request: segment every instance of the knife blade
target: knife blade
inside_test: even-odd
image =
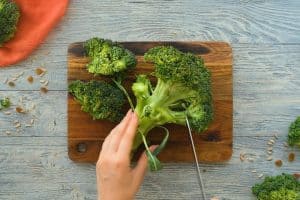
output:
[[[186,123],[188,128],[189,136],[191,143],[192,148],[194,157],[196,164],[198,178],[198,182],[200,189],[202,193],[203,199],[206,200],[205,188],[204,186],[202,177],[199,164],[198,159],[197,153],[196,152],[193,138],[192,133],[189,122],[188,118],[186,116]]]

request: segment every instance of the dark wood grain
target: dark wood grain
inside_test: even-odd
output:
[[[152,65],[143,61],[142,55],[150,48],[159,45],[172,45],[185,52],[191,52],[202,56],[208,69],[212,72],[212,85],[214,104],[214,121],[206,132],[199,134],[193,134],[198,155],[201,162],[222,162],[227,160],[231,157],[232,151],[232,131],[233,127],[232,122],[232,53],[231,48],[227,43],[219,42],[124,42],[123,45],[132,51],[137,55],[138,64],[137,69],[129,74],[129,77],[124,86],[128,88],[134,80],[135,75],[141,73],[150,73],[153,69]],[[115,124],[104,120],[93,120],[88,114],[81,111],[78,103],[69,95],[68,100],[68,144],[69,156],[72,160],[80,162],[96,162],[103,141]],[[194,162],[187,130],[185,126],[167,125],[170,131],[170,138],[165,149],[158,157],[164,162]],[[88,61],[81,43],[70,44],[68,51],[68,81],[81,80],[102,79],[102,77],[95,77],[87,72],[85,68]],[[153,129],[149,135],[151,143],[156,144],[161,141],[162,133],[160,129]]]

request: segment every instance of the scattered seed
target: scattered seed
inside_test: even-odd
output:
[[[27,80],[29,83],[33,83],[33,79],[34,80],[32,76],[28,76],[27,79]]]
[[[268,147],[267,150],[269,151],[273,151],[273,147]]]
[[[278,138],[277,134],[275,134],[273,135],[275,139],[279,139]]]
[[[273,144],[276,142],[272,139],[270,139],[269,142],[271,142]]]
[[[253,173],[257,173],[257,171],[255,170],[250,171]]]
[[[295,153],[291,152],[293,153],[289,153],[288,160],[289,162],[293,162],[295,159]]]
[[[6,77],[3,82],[5,85],[8,81],[8,78]]]
[[[250,162],[253,162],[254,160],[254,158],[248,158],[246,159]]]
[[[283,163],[282,160],[277,160],[276,159],[275,164],[277,167],[281,167]]]
[[[8,84],[10,87],[15,87],[15,83],[13,81],[9,81]]]
[[[49,90],[45,87],[41,87],[40,89],[42,93],[47,93],[48,91]]]
[[[21,72],[16,76],[20,77],[24,75],[24,71]]]
[[[16,81],[18,78],[19,77],[14,77],[10,80],[12,81]]]
[[[32,125],[30,124],[25,124],[25,127],[32,127]]]
[[[42,83],[42,84],[46,82],[46,81],[42,79],[41,78],[40,83]]]
[[[19,97],[19,101],[22,105],[23,101],[23,96]]]
[[[243,162],[245,160],[245,156],[242,152],[240,155],[240,160]]]
[[[272,161],[274,159],[272,158],[274,157],[270,156],[268,158],[267,156],[267,161]]]
[[[258,178],[262,178],[264,175],[263,174],[259,174]]]
[[[14,120],[14,124],[16,124],[20,122],[18,120]]]
[[[31,126],[34,122],[34,119],[31,119],[30,122]]]
[[[15,126],[15,128],[17,128],[21,127],[21,124],[19,123],[18,122]]]
[[[272,146],[274,144],[271,142],[266,143],[270,146]]]
[[[286,147],[290,146],[287,144],[289,143],[284,142],[283,145]]]
[[[270,155],[272,155],[274,153],[271,151],[266,152]]]
[[[35,73],[40,76],[47,71],[46,70],[45,68],[38,67],[40,68],[36,68],[35,70]]]
[[[42,85],[45,87],[48,85],[49,81],[48,80]]]
[[[299,179],[300,177],[300,173],[295,173],[293,174],[296,179]]]
[[[11,132],[10,131],[6,131],[5,132],[7,135],[11,135]]]
[[[25,113],[25,110],[24,109],[20,107],[16,107],[16,112],[21,113]]]
[[[7,111],[3,112],[5,115],[11,115],[11,112]]]
[[[35,109],[36,106],[33,102],[31,105],[31,110]]]

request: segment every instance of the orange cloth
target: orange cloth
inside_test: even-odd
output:
[[[14,38],[13,38],[2,46],[0,49],[0,67],[8,66],[9,65],[14,64],[28,57],[34,49],[36,49],[39,45],[45,38],[50,30],[54,27],[65,13],[68,4],[68,0],[15,0],[19,7],[21,13],[19,22],[17,26],[17,30]]]

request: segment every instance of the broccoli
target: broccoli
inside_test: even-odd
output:
[[[205,131],[213,118],[211,87],[211,76],[209,71],[205,68],[203,59],[190,53],[184,53],[171,46],[159,46],[148,50],[144,56],[145,61],[154,63],[155,68],[154,75],[157,79],[157,83],[154,89],[146,75],[138,75],[136,82],[132,85],[132,89],[137,101],[135,111],[139,117],[139,130],[141,134],[137,135],[132,149],[134,150],[142,143],[142,136],[146,136],[149,131],[153,128],[168,123],[172,123],[182,125],[186,125],[186,117],[190,122],[191,127],[197,132]]]
[[[108,83],[99,81],[92,81],[85,83],[81,81],[77,80],[70,83],[69,87],[69,91],[81,105],[82,110],[89,113],[94,119],[107,119],[113,122],[119,121],[123,116],[122,111],[122,107],[125,102],[125,98],[122,92],[118,88],[113,86]]]
[[[182,125],[186,125],[187,119],[193,130],[197,132],[201,132],[207,129],[209,124],[213,118],[211,87],[211,76],[209,71],[205,68],[203,59],[190,53],[184,53],[171,46],[160,46],[149,49],[144,56],[145,60],[154,64],[155,69],[153,75],[158,79],[154,88],[147,75],[143,74],[138,75],[136,80],[132,86],[133,93],[136,98],[136,106],[134,106],[128,93],[121,83],[120,74],[128,69],[135,67],[136,63],[134,55],[128,50],[111,41],[97,38],[92,38],[86,42],[84,46],[87,53],[90,58],[90,61],[87,66],[87,70],[91,73],[111,76],[112,80],[127,98],[131,107],[137,114],[139,118],[139,123],[138,132],[135,138],[132,149],[133,153],[143,142],[145,146],[149,164],[151,170],[154,171],[161,169],[161,165],[156,156],[165,146],[169,136],[169,131],[161,125],[172,123]],[[166,134],[162,142],[154,152],[150,152],[146,138],[149,131],[155,127],[163,128]],[[104,108],[111,107],[110,111],[116,109],[121,105],[111,105],[114,100],[109,104],[103,103]],[[91,100],[100,98],[91,97],[93,94],[89,93]],[[101,107],[92,109],[96,112]]]
[[[300,197],[300,182],[292,175],[282,173],[284,174],[276,176],[272,177],[273,176],[267,176],[264,181],[260,184],[256,184],[252,187],[252,191],[255,196],[256,196],[258,200],[298,200]]]
[[[9,40],[13,37],[15,33],[17,28],[17,24],[19,20],[20,14],[19,8],[15,2],[8,0],[0,0],[0,47],[1,47],[3,43],[8,41]]]
[[[10,98],[5,97],[7,98],[1,99],[0,100],[0,110],[2,110],[2,109],[10,107],[11,103],[9,99]]]
[[[293,146],[296,145],[300,147],[300,116],[292,123],[291,124],[289,128],[288,139],[288,141],[289,145]]]
[[[269,199],[272,200],[299,200],[300,196],[299,192],[297,193],[296,191],[287,189],[285,188],[280,188],[280,189],[276,191],[272,191],[270,194],[270,195]]]
[[[121,72],[127,69],[134,68],[136,65],[136,60],[134,54],[117,43],[112,41],[99,38],[93,38],[88,40],[84,43],[84,47],[87,54],[90,59],[90,61],[87,66],[87,70],[91,73],[93,73],[97,75],[101,74],[102,75],[113,75],[119,72]]]

